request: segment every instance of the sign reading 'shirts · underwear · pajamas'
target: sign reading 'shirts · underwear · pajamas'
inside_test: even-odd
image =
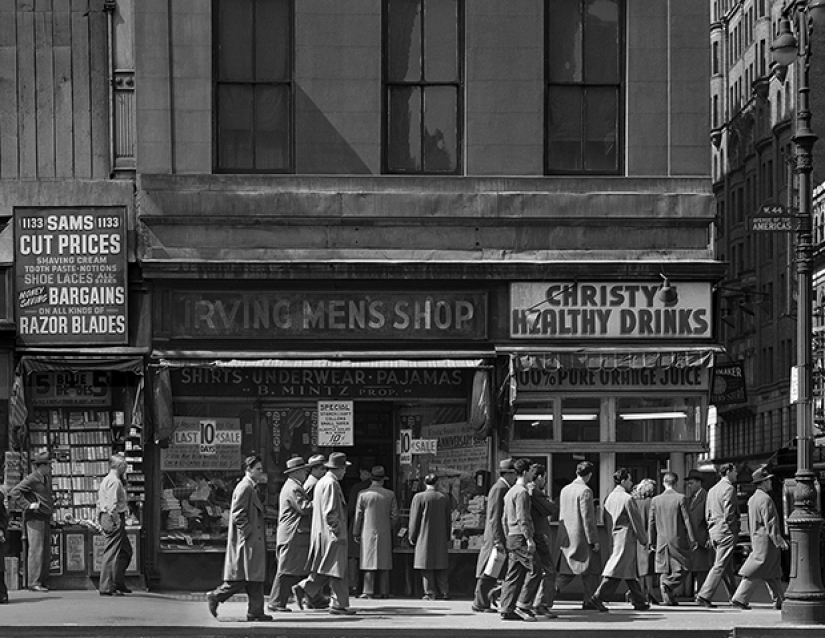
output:
[[[127,296],[126,217],[124,208],[17,208],[15,212],[15,314],[18,342],[24,345],[79,345],[128,344]]]

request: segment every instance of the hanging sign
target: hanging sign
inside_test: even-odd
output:
[[[709,402],[714,405],[731,405],[745,402],[747,399],[744,364],[740,362],[732,362],[734,363],[716,364],[712,371],[711,394]]]
[[[318,446],[354,446],[354,401],[318,401]]]
[[[25,345],[77,345],[128,344],[127,295],[126,217],[124,208],[18,208],[15,212],[15,314],[18,343]]]

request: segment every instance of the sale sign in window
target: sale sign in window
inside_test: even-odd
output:
[[[242,440],[240,420],[236,418],[206,418],[174,416],[175,430],[167,448],[161,449],[161,469],[166,470],[207,470],[239,470],[241,459],[241,446]]]
[[[15,210],[15,314],[18,342],[23,345],[91,345],[128,343],[126,224],[125,209],[118,207],[108,208],[19,208]]]

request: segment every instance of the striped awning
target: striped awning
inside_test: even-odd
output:
[[[600,370],[662,368],[712,367],[716,350],[710,347],[702,348],[675,350],[668,349],[624,350],[589,349],[573,351],[563,350],[544,352],[516,352],[510,353],[513,360],[514,371],[539,370],[582,369]]]

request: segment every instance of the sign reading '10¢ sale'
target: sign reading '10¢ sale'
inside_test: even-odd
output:
[[[118,207],[108,208],[18,208],[15,212],[15,314],[18,342],[24,345],[70,345],[127,344],[128,338],[126,273],[127,269],[125,209]]]

